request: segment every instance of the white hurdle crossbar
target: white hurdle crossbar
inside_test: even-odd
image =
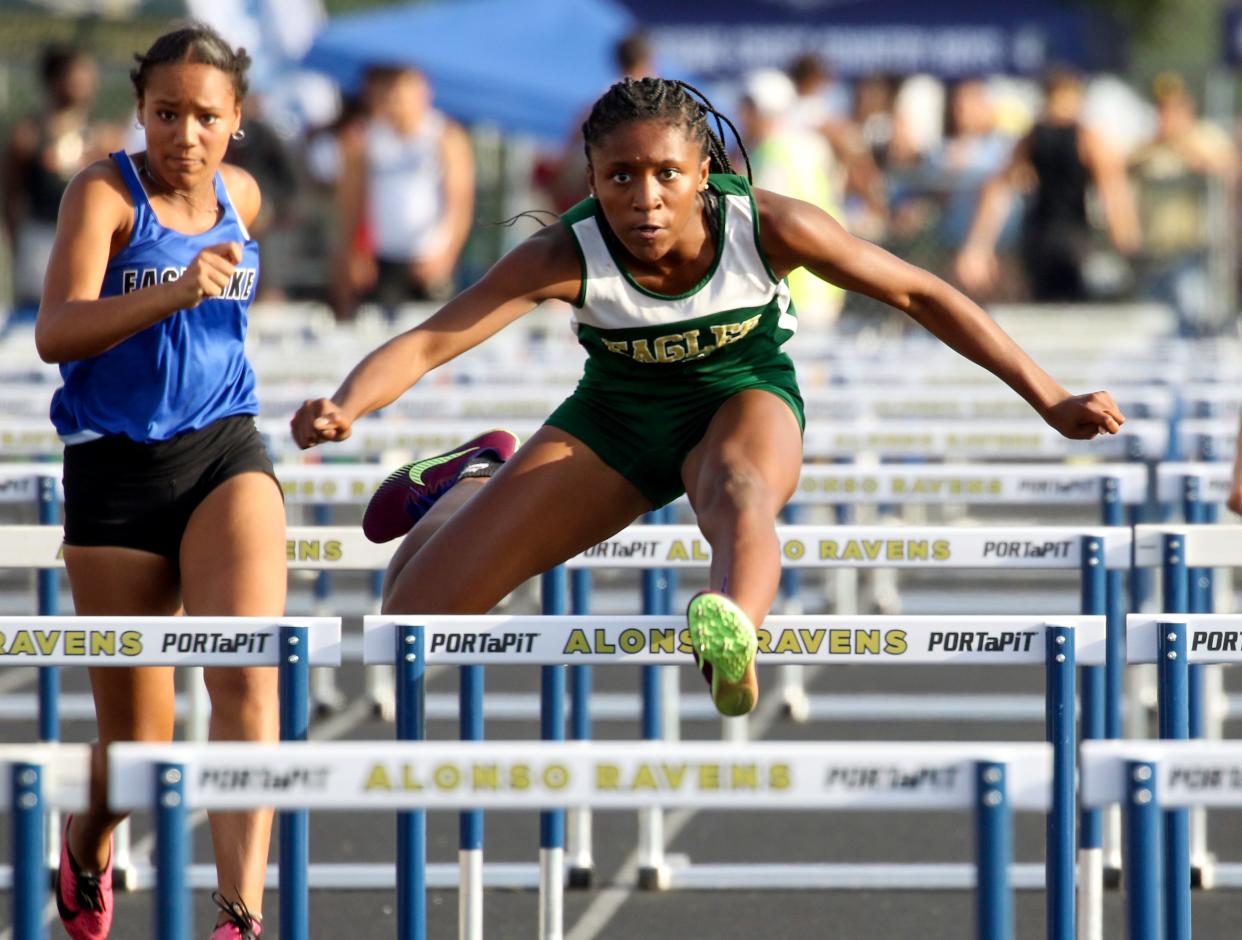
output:
[[[1013,937],[1011,810],[1047,810],[1054,764],[1048,744],[906,743],[838,744],[752,743],[744,751],[727,744],[480,742],[388,744],[378,754],[372,741],[273,745],[229,744],[158,746],[126,743],[110,747],[110,800],[115,809],[153,807],[167,868],[159,873],[157,940],[183,940],[188,937],[188,893],[181,865],[188,847],[178,833],[193,808],[239,809],[266,805],[282,810],[319,808],[399,811],[398,826],[421,819],[424,809],[542,809],[575,805],[634,810],[647,805],[805,810],[866,810],[975,809],[977,821],[976,862],[963,870],[962,887],[977,886],[977,936],[990,940],[1009,940]],[[423,939],[427,935],[421,845],[398,845],[398,937]],[[540,905],[539,940],[560,940],[563,934],[562,896],[543,884]],[[290,940],[305,940],[306,933],[286,932]]]
[[[281,672],[281,734],[289,738],[304,737],[307,723],[306,690],[298,684],[311,667],[339,667],[341,659],[341,618],[257,617],[37,617],[0,617],[0,665],[119,667],[156,666],[277,667]],[[117,838],[113,858],[117,887],[135,887],[153,882],[151,862],[132,858],[127,837]],[[57,865],[60,837],[54,812],[47,816],[48,830],[42,842],[48,851],[47,865]],[[214,885],[214,866],[205,866],[201,875]],[[22,745],[31,750],[56,745]]]

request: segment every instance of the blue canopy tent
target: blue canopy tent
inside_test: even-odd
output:
[[[658,49],[673,56],[696,74],[728,77],[762,66],[785,67],[797,54],[818,52],[838,74],[846,78],[880,72],[929,73],[947,78],[989,73],[1037,74],[1052,63],[1073,64],[1085,70],[1116,71],[1123,63],[1125,31],[1115,18],[1089,8],[1077,0],[935,0],[717,0],[707,5],[672,3],[665,0],[624,0],[637,19],[651,29]]]
[[[507,131],[552,140],[564,139],[572,122],[615,79],[614,46],[635,24],[628,10],[609,0],[447,0],[443,2],[391,7],[330,19],[306,56],[304,66],[329,74],[347,90],[355,89],[367,67],[378,65],[410,64],[419,67],[432,81],[437,107],[466,123],[490,121]]]

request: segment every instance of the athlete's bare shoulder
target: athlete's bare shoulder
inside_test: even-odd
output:
[[[60,215],[64,217],[68,214],[86,215],[97,221],[105,219],[113,223],[114,229],[132,224],[133,215],[133,200],[118,168],[111,158],[102,158],[82,168],[71,180],[62,198]]]
[[[497,279],[521,295],[537,300],[559,299],[568,302],[575,302],[581,290],[582,276],[581,261],[572,236],[567,227],[558,220],[543,227],[513,249],[497,263],[487,277]]]
[[[235,165],[222,163],[219,170],[230,199],[243,224],[247,226],[252,224],[260,211],[262,199],[260,189],[256,180],[247,170]]]
[[[836,236],[843,233],[838,224],[823,210],[805,201],[756,188],[754,194],[758,217],[761,246],[773,269],[781,276],[806,263],[807,258],[817,253],[825,241],[834,241]]]

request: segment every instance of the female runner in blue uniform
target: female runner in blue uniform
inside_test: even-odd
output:
[[[146,152],[130,155],[120,152],[85,169],[72,181],[63,199],[35,335],[40,358],[60,364],[64,384],[53,398],[52,419],[64,443],[65,563],[78,615],[283,615],[286,589],[285,515],[281,493],[253,419],[258,411],[254,376],[243,349],[248,309],[258,278],[258,248],[246,229],[260,209],[260,192],[251,176],[222,162],[230,138],[239,130],[248,57],[197,24],[160,36],[132,71],[139,121],[145,130]],[[91,808],[66,820],[56,898],[65,929],[76,940],[102,940],[112,922],[111,832],[121,819],[105,807],[103,747],[98,748]],[[210,819],[220,890],[214,940],[258,937],[271,812],[212,813]],[[174,731],[174,687],[171,667],[90,669],[101,746],[117,740],[168,741]],[[210,737],[222,740],[275,740],[278,736],[277,680],[271,668],[207,668],[204,675],[212,702]]]
[[[731,172],[721,141],[709,126],[710,104],[695,100],[684,83],[648,78],[617,83],[596,102],[584,126],[590,198],[510,252],[480,280],[419,326],[387,342],[359,363],[331,398],[307,401],[292,419],[293,438],[303,447],[346,438],[355,420],[394,401],[429,371],[468,350],[546,300],[571,304],[577,336],[589,353],[584,376],[572,395],[485,486],[469,464],[480,457],[502,461],[512,452],[511,437],[496,431],[439,457],[416,462],[389,477],[371,502],[363,527],[376,541],[396,536],[420,520],[389,564],[384,605],[388,612],[468,614],[487,611],[525,580],[597,544],[684,491],[711,546],[711,590],[692,599],[687,612],[691,641],[720,712],[739,715],[754,707],[758,692],[754,671],[755,633],[774,600],[781,570],[776,516],[795,490],[802,464],[802,403],[790,360],[779,348],[797,326],[784,277],[797,268],[886,302],[909,315],[958,352],[995,373],[1061,434],[1080,439],[1117,431],[1124,418],[1107,392],[1072,396],[1022,351],[981,308],[940,279],[848,234],[817,206],[761,190]]]

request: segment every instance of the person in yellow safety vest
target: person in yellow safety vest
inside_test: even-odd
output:
[[[829,145],[821,134],[794,124],[788,117],[799,97],[792,81],[784,72],[775,69],[759,69],[748,74],[743,82],[740,114],[744,137],[747,141],[755,185],[815,205],[841,221],[840,186],[840,168]],[[822,280],[803,268],[789,273],[788,280],[792,300],[802,322],[811,325],[827,326],[834,322],[840,312],[844,296],[843,290]]]

